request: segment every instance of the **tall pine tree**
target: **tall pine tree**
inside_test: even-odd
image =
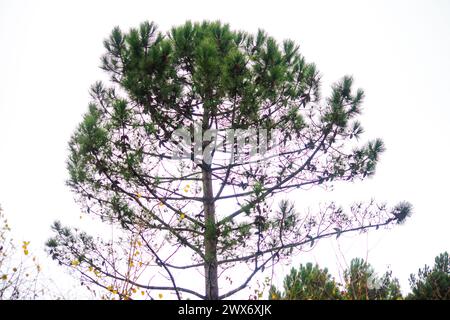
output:
[[[254,34],[231,30],[229,26],[220,22],[186,23],[163,34],[158,32],[155,24],[146,22],[126,33],[116,27],[104,44],[107,53],[102,57],[102,68],[112,77],[110,86],[98,82],[92,86],[89,110],[70,141],[69,184],[84,210],[114,225],[124,233],[122,240],[104,241],[54,223],[55,237],[48,241],[49,253],[62,264],[77,268],[85,282],[92,282],[126,299],[139,289],[151,295],[156,291],[169,290],[181,298],[183,293],[205,299],[224,299],[245,288],[257,273],[325,237],[386,226],[402,221],[411,209],[406,203],[392,209],[372,203],[356,204],[347,212],[333,202],[314,213],[297,214],[289,201],[282,201],[277,210],[273,204],[291,190],[330,186],[333,182],[363,179],[372,175],[384,147],[380,138],[362,145],[356,142],[363,130],[358,120],[364,95],[363,90],[352,90],[353,79],[347,76],[333,86],[330,98],[320,99],[320,76],[315,65],[306,61],[293,41],[278,42],[261,30]],[[236,286],[233,281],[224,293],[219,291],[220,279],[231,279],[234,269],[247,264],[249,273]],[[198,269],[204,277],[204,293],[177,284]],[[150,282],[152,272],[129,271],[142,266],[159,269],[166,275],[166,285]]]

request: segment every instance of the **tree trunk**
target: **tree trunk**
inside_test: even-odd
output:
[[[218,300],[219,295],[217,261],[217,234],[216,229],[215,206],[213,199],[213,191],[211,171],[205,167],[202,172],[204,203],[205,230],[204,235],[205,257],[205,295],[207,300]]]

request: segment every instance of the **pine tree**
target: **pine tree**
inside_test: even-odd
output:
[[[344,271],[345,289],[344,298],[352,300],[394,300],[401,299],[402,296],[398,279],[392,277],[392,272],[390,271],[385,272],[381,277],[376,274],[374,268],[367,262],[359,258],[351,259],[350,267]]]
[[[424,268],[419,270],[417,275],[413,274],[410,275],[410,283],[412,292],[408,297],[409,299],[418,300],[450,300],[450,259],[448,253],[444,252],[435,258],[435,263],[433,267],[425,266]]]
[[[327,269],[322,269],[316,264],[308,263],[305,265],[300,265],[299,269],[292,268],[290,274],[285,277],[283,284],[284,292],[277,290],[275,286],[272,286],[269,292],[269,299],[278,300],[278,299],[285,300],[336,300],[341,299],[341,293],[339,289],[339,286],[329,273]]]
[[[126,33],[116,27],[104,44],[107,53],[102,57],[102,68],[111,76],[111,84],[95,83],[91,89],[92,101],[84,118],[69,143],[70,155],[68,162],[69,184],[85,212],[95,215],[119,228],[125,236],[120,240],[105,241],[54,223],[55,237],[49,240],[49,253],[63,265],[79,268],[85,282],[93,282],[123,298],[128,298],[130,290],[170,290],[179,297],[184,293],[207,299],[224,299],[245,288],[257,273],[324,237],[392,225],[403,220],[410,211],[408,203],[392,209],[374,203],[353,205],[349,213],[333,202],[311,214],[298,214],[288,201],[281,202],[278,210],[273,204],[289,191],[317,186],[328,187],[335,182],[360,180],[373,175],[384,146],[379,138],[362,145],[356,141],[363,131],[358,118],[365,92],[352,89],[353,78],[347,76],[333,86],[331,96],[323,101],[320,96],[320,76],[315,65],[306,61],[293,41],[287,40],[280,43],[260,29],[255,35],[233,29],[219,22],[186,23],[165,33],[158,32],[155,24],[146,22]],[[132,279],[116,260],[122,252],[125,266],[136,265],[128,255],[136,251],[165,273],[170,282],[165,286],[148,284],[140,274]],[[174,271],[191,272],[196,269],[203,269],[205,288],[204,294],[179,286]],[[219,293],[219,278],[243,263],[251,269],[243,282],[224,293]],[[114,279],[112,284],[103,283],[100,279]],[[122,290],[115,288],[118,281]]]

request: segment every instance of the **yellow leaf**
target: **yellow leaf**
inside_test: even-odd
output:
[[[72,266],[78,266],[80,264],[79,260],[75,259],[76,260],[72,260],[71,263]]]
[[[163,294],[161,293],[158,294],[159,299],[162,299],[163,298]]]

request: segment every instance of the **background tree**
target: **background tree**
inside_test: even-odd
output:
[[[359,258],[351,259],[350,267],[344,271],[344,284],[345,288],[344,295],[344,299],[357,300],[396,300],[402,298],[402,296],[398,279],[392,277],[392,272],[388,271],[380,277],[376,274],[372,266],[367,262]]]
[[[290,274],[285,277],[283,284],[283,292],[277,290],[275,286],[272,286],[269,292],[269,299],[278,300],[278,299],[285,300],[336,300],[341,299],[341,295],[339,286],[328,272],[328,270],[319,268],[317,264],[308,263],[305,265],[300,265],[299,269],[292,268]]]
[[[351,260],[349,268],[344,271],[344,283],[342,284],[336,282],[333,277],[329,274],[327,269],[322,269],[317,265],[313,266],[310,262],[306,266],[300,265],[298,270],[292,268],[290,273],[284,279],[283,285],[284,291],[280,291],[274,286],[271,287],[269,294],[269,299],[296,300],[393,300],[402,299],[402,296],[399,283],[397,279],[392,277],[392,272],[388,271],[381,276],[378,276],[371,265],[362,259],[356,258]]]
[[[433,267],[426,266],[422,269],[419,269],[417,275],[411,273],[410,282],[412,293],[408,295],[408,299],[429,300],[450,300],[450,261],[448,253],[444,252],[435,258],[435,263]]]
[[[29,250],[30,242],[26,241],[22,241],[22,250],[18,251],[14,240],[10,235],[11,228],[0,206],[0,300],[36,299],[44,296],[44,287],[39,283],[39,279],[41,271],[41,267],[35,256],[31,255]]]
[[[99,276],[147,290],[170,290],[180,297],[184,293],[207,299],[224,299],[245,288],[257,273],[324,237],[388,226],[404,220],[412,208],[404,203],[391,209],[373,202],[353,205],[347,213],[334,202],[318,209],[316,213],[297,214],[290,202],[282,201],[277,211],[272,204],[288,191],[319,186],[326,188],[336,181],[352,181],[372,176],[384,147],[380,138],[361,146],[355,141],[363,131],[358,119],[364,95],[362,89],[352,90],[353,79],[347,76],[333,86],[331,96],[324,101],[319,98],[320,76],[314,64],[306,62],[295,42],[288,40],[279,43],[260,29],[255,35],[231,29],[220,22],[186,23],[165,34],[158,32],[155,24],[146,22],[124,34],[117,26],[105,42],[106,53],[102,58],[102,67],[111,77],[111,87],[98,82],[91,89],[92,101],[83,120],[70,141],[69,184],[85,212],[93,214],[110,223],[125,235],[122,239],[139,239],[147,270],[134,281],[127,277],[126,268],[114,260],[121,254],[125,265],[130,264],[130,249],[118,249],[118,242],[95,239],[81,232],[71,230],[58,223],[54,225],[55,237],[49,241],[49,253],[63,265],[72,266],[72,260],[86,281],[93,281],[89,270],[96,270]],[[198,292],[180,285],[176,275],[181,271],[190,273],[197,269],[203,273],[205,292]],[[218,279],[230,279],[233,268],[246,263],[250,271],[239,283],[220,293]],[[152,268],[163,271],[167,278],[166,285],[157,285],[149,277]],[[260,132],[247,134],[254,129],[267,129],[267,137]],[[187,137],[178,135],[180,128],[189,129]],[[229,138],[229,129],[237,130],[237,138]],[[204,139],[193,145],[199,133]],[[174,155],[184,155],[180,161]]]

